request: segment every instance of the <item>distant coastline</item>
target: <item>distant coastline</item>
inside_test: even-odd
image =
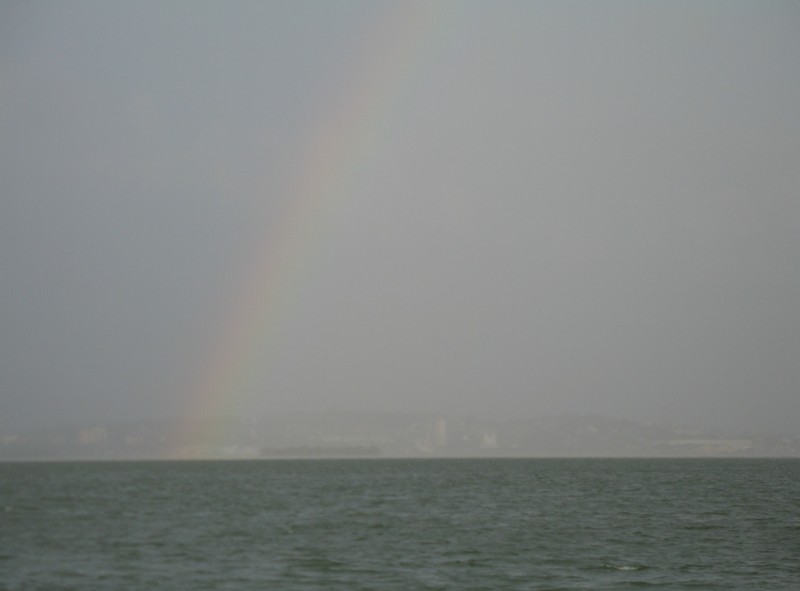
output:
[[[367,446],[336,446],[332,447],[318,446],[295,446],[272,448],[263,448],[260,452],[260,456],[267,459],[272,458],[362,458],[378,457],[382,455],[381,450],[376,446],[371,445]]]
[[[130,422],[63,426],[39,431],[0,433],[0,461],[77,460],[132,460],[334,458],[557,457],[800,457],[800,437],[689,428],[588,414],[570,414],[510,421],[493,421],[450,415],[331,411],[265,417],[251,420],[226,419],[191,421],[165,419]]]

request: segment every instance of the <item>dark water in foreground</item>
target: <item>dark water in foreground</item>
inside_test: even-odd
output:
[[[800,590],[800,460],[481,460],[368,460],[121,463],[0,464],[0,589],[347,589],[402,590],[435,589],[660,589]]]

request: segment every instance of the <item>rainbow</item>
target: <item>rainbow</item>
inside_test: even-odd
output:
[[[224,416],[248,403],[249,389],[270,359],[263,359],[265,345],[276,346],[282,319],[286,317],[312,268],[313,259],[324,243],[326,221],[349,199],[354,184],[369,164],[370,156],[382,139],[381,132],[408,86],[413,85],[414,75],[435,37],[433,33],[439,28],[446,5],[435,2],[403,3],[394,6],[376,21],[363,41],[362,62],[355,69],[361,74],[349,83],[339,104],[322,123],[309,130],[300,180],[285,211],[265,229],[263,243],[254,255],[255,263],[230,305],[222,331],[215,343],[202,375],[193,386],[190,394],[191,406],[184,415],[188,422]],[[222,442],[225,433],[200,433],[188,429],[182,438],[184,446],[193,441]]]

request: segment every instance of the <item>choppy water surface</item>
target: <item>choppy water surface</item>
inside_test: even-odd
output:
[[[793,460],[366,460],[120,463],[0,464],[0,589],[398,589],[655,589],[794,590],[800,588],[800,462]]]

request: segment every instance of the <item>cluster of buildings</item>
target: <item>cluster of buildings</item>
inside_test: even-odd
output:
[[[800,438],[763,435],[742,436],[588,415],[564,415],[539,419],[499,422],[439,415],[342,412],[284,414],[248,422],[235,419],[199,421],[157,420],[98,425],[68,426],[34,432],[0,434],[0,460],[89,460],[326,457],[470,457],[493,456],[513,457],[686,456],[800,457]]]

